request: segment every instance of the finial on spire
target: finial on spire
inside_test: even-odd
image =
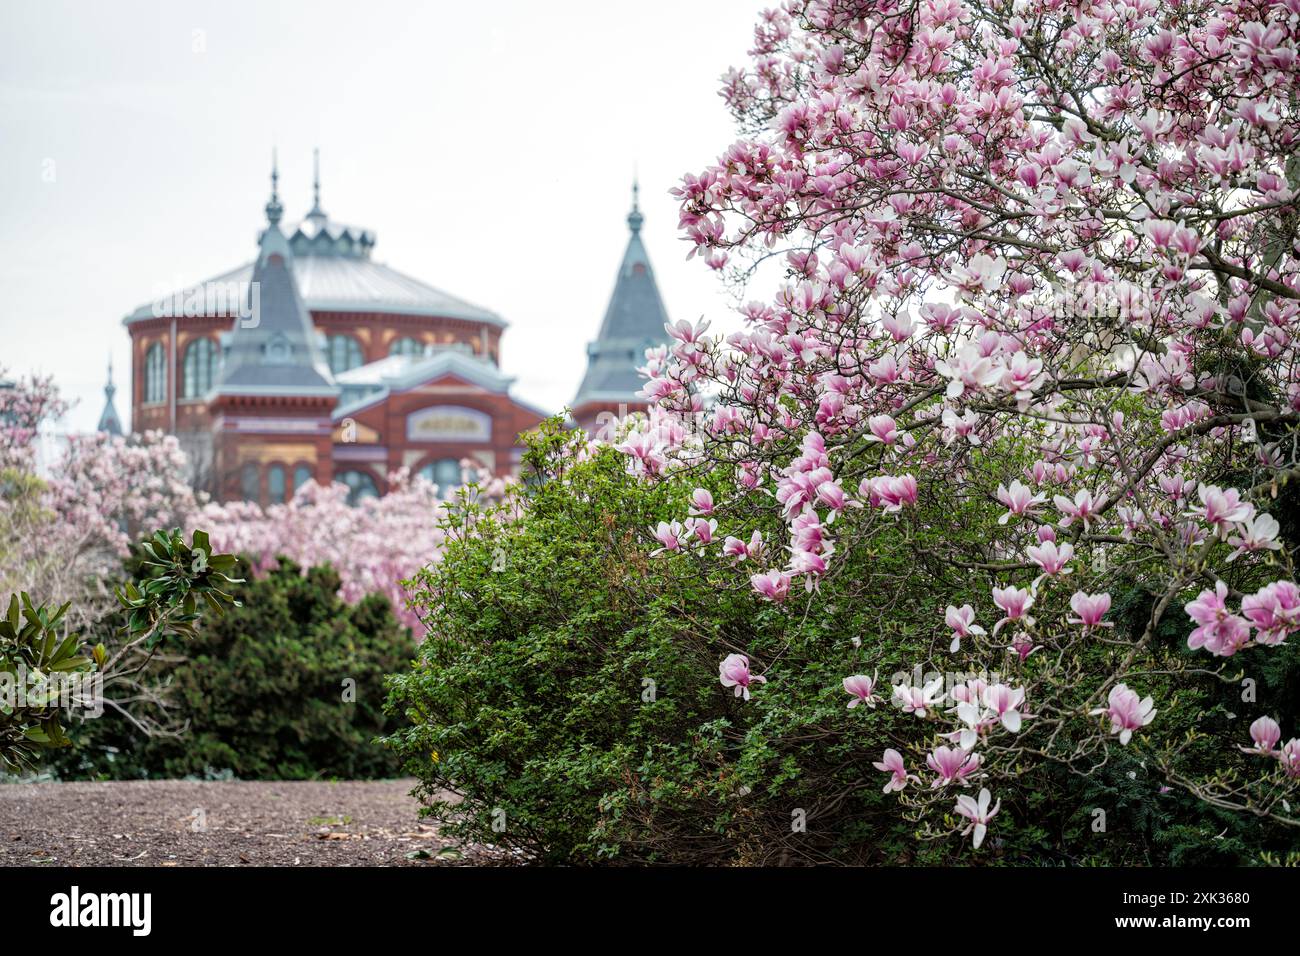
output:
[[[105,432],[111,435],[121,435],[123,430],[114,405],[114,398],[116,387],[112,381],[112,362],[110,353],[108,364],[108,378],[104,389],[105,397],[105,404],[96,431]]]
[[[634,234],[638,233],[643,223],[644,218],[639,209],[639,179],[634,172],[634,179],[632,187],[633,202],[632,203],[632,209],[627,218],[629,227]]]
[[[313,149],[314,165],[313,190],[313,206],[308,215],[312,217],[325,218],[325,214],[320,204],[320,178],[319,147]]]
[[[278,196],[278,159],[276,150],[273,146],[273,157],[271,177],[272,190],[270,199],[265,208],[267,218],[269,223],[274,226],[278,224],[283,214],[283,208]]]

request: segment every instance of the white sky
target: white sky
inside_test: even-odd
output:
[[[773,0],[560,0],[301,2],[72,2],[4,0],[0,9],[0,362],[11,374],[52,373],[66,396],[80,400],[65,424],[73,430],[92,429],[100,413],[106,360],[113,356],[119,415],[128,418],[129,341],[121,317],[160,292],[215,276],[252,258],[268,192],[271,147],[278,146],[285,222],[296,222],[310,208],[312,147],[322,151],[322,205],[333,219],[376,231],[374,258],[457,296],[494,309],[512,323],[503,341],[503,365],[518,396],[555,412],[573,397],[585,366],[585,345],[598,329],[623,251],[633,169],[639,170],[647,247],[671,319],[710,317],[716,330],[737,325],[721,285],[678,236],[671,188],[681,175],[707,166],[737,135],[717,91],[723,70],[744,61],[759,11]]]

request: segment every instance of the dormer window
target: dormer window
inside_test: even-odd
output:
[[[288,364],[292,357],[292,347],[287,337],[281,333],[277,333],[264,345],[264,357],[267,364]]]

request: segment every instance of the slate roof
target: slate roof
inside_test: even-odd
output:
[[[96,430],[115,436],[123,435],[122,425],[114,404],[114,396],[117,389],[112,380],[112,365],[110,360],[108,367],[108,376],[104,391],[105,395],[105,406],[101,414]]]
[[[503,375],[494,363],[457,349],[439,349],[427,355],[393,355],[338,374],[334,379],[342,389],[340,404],[333,414],[335,420],[345,418],[395,393],[414,388],[447,375],[453,375],[493,393],[507,395],[515,377]],[[510,395],[513,402],[545,417],[548,413]]]
[[[507,323],[496,313],[439,290],[383,264],[365,259],[320,255],[309,252],[293,256],[293,271],[304,303],[310,311],[368,312],[463,319],[504,328]],[[254,264],[249,263],[200,283],[204,297],[208,287],[228,288],[234,283],[251,282]],[[154,303],[144,303],[125,318],[126,324],[155,317]],[[176,302],[176,295],[171,295],[164,302]],[[190,290],[181,292],[182,299]]]
[[[318,335],[298,290],[291,264],[292,254],[287,239],[273,220],[262,235],[259,257],[251,272],[251,278],[259,294],[249,320],[235,319],[231,332],[220,379],[214,390],[219,395],[264,395],[335,396],[340,394],[324,359]]]
[[[666,343],[667,339],[665,328],[668,319],[640,233],[644,219],[635,201],[627,220],[631,234],[616,279],[615,286],[596,340],[588,345],[588,368],[573,403],[575,409],[587,401],[638,402],[637,394],[645,382],[637,370],[645,361],[645,349]]]
[[[508,324],[494,312],[443,291],[370,258],[376,239],[373,231],[333,221],[320,206],[319,177],[317,173],[313,207],[302,220],[282,233],[292,254],[294,276],[302,300],[310,311],[368,312],[461,319],[503,328]],[[250,262],[157,301],[143,304],[124,318],[125,324],[172,314],[174,304],[192,301],[211,303],[212,314],[221,314],[222,292],[252,280],[256,263]],[[266,207],[267,221],[278,227],[284,211],[275,189],[278,176],[273,170],[272,196]]]

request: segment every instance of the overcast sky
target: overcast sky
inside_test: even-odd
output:
[[[312,147],[322,149],[322,205],[333,219],[376,231],[374,258],[461,298],[492,308],[509,321],[502,361],[519,397],[556,411],[573,397],[585,366],[585,345],[597,332],[624,247],[633,170],[640,174],[645,238],[669,315],[734,327],[722,287],[679,238],[670,190],[682,173],[699,171],[736,137],[717,90],[724,69],[743,62],[759,11],[772,0],[496,0],[490,3],[384,2],[69,2],[5,0],[0,5],[0,290],[0,364],[13,373],[51,372],[67,396],[80,400],[65,424],[73,430],[93,428],[102,406],[105,366],[111,353],[119,382],[118,411],[126,420],[129,341],[121,317],[162,291],[207,279],[252,259],[265,214],[271,148],[278,147],[286,222],[296,222],[310,208]]]

